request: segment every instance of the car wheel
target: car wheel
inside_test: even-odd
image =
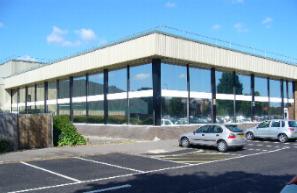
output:
[[[246,139],[251,140],[255,139],[254,138],[254,134],[252,132],[248,132],[246,135]]]
[[[224,141],[219,141],[217,144],[217,148],[219,152],[226,152],[228,148],[227,143]]]
[[[190,145],[189,139],[187,137],[183,137],[181,140],[180,145],[183,147],[189,147]]]
[[[286,134],[281,134],[278,136],[278,140],[282,143],[284,143],[288,141],[288,138]]]

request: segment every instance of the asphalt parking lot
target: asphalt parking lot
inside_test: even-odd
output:
[[[232,151],[225,153],[218,152],[214,149],[197,148],[181,149],[180,151],[155,154],[132,155],[117,153],[82,157],[14,163],[0,164],[0,192],[86,192],[90,193],[101,192],[237,192],[269,192],[279,192],[279,190],[297,171],[296,161],[297,153],[297,142],[292,142],[283,144],[278,142],[270,141],[252,141],[247,144],[244,150],[240,151]],[[242,189],[241,184],[253,184],[253,187]],[[263,189],[260,185],[269,183],[269,187]]]

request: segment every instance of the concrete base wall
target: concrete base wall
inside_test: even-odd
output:
[[[13,146],[13,149],[16,150],[18,149],[18,138],[17,115],[15,114],[0,114],[0,139],[5,139],[9,141],[10,141]]]
[[[105,125],[83,124],[75,124],[76,127],[79,133],[86,136],[95,136],[106,137],[123,138],[141,140],[152,140],[156,137],[160,139],[177,139],[182,134],[186,132],[191,132],[198,128],[201,125],[192,125],[170,126],[150,126],[116,125]],[[256,125],[256,123],[249,123],[245,124],[239,124],[239,128],[245,129]]]

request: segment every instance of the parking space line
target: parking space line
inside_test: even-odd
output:
[[[60,177],[70,180],[74,182],[82,182],[79,180],[65,175],[49,170],[44,168],[31,164],[30,164],[26,162],[19,162],[27,166],[40,170],[47,172]]]
[[[132,186],[130,184],[126,184],[124,185],[111,187],[109,188],[99,189],[91,191],[85,192],[83,193],[97,193],[116,190],[127,188],[131,188]]]
[[[180,163],[170,160],[166,160],[156,157],[152,156],[140,155],[134,155],[132,156],[137,156],[149,159],[153,159],[164,162],[169,162],[177,164],[191,165],[192,164],[186,163]]]
[[[129,174],[120,175],[116,176],[101,178],[88,180],[77,182],[61,184],[60,185],[46,186],[28,189],[21,190],[17,191],[9,192],[10,193],[19,193],[31,191],[42,190],[55,188],[80,184],[86,183],[97,182],[106,180],[115,179],[126,177],[141,175],[143,175],[157,172],[166,171],[178,169],[194,167],[196,166],[209,164],[212,163],[222,162],[227,161],[239,159],[247,157],[257,156],[258,155],[274,153],[280,151],[287,149],[289,148],[280,148],[282,149],[278,149],[265,152],[259,152],[251,154],[243,155],[235,157],[228,158],[220,160],[215,160],[202,163],[187,165],[185,165],[170,167],[159,169],[147,171],[143,173]]]
[[[91,159],[84,158],[80,157],[75,157],[73,158],[78,159],[80,160],[94,163],[99,164],[105,165],[117,168],[131,171],[140,173],[144,173],[145,171],[135,169],[126,167],[113,164],[111,164],[104,162],[98,161]]]
[[[157,156],[159,155],[156,155],[152,157],[157,157],[161,158],[171,156],[177,156],[190,154],[197,153],[205,152],[202,150],[196,150],[198,151],[188,152],[176,154],[161,155]]]

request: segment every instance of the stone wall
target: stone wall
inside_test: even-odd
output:
[[[151,126],[119,125],[106,125],[84,124],[75,124],[76,128],[77,128],[78,132],[85,136],[95,136],[106,137],[123,138],[141,140],[152,140],[156,137],[160,139],[177,139],[182,134],[186,132],[191,132],[198,128],[198,127],[202,125],[191,125],[169,126]],[[238,124],[239,128],[245,129],[256,125],[256,123],[248,123],[244,124]]]
[[[51,114],[36,114],[32,115],[26,114],[19,114],[21,115],[13,114],[6,113],[4,114],[0,114],[0,139],[5,139],[9,141],[13,144],[13,150],[21,149],[44,148],[53,146],[53,119]]]

